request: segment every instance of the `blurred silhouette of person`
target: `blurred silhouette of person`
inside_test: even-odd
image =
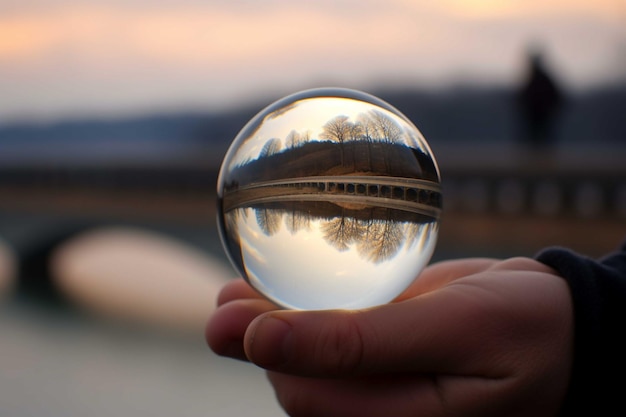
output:
[[[542,52],[537,48],[532,48],[529,53],[528,60],[528,71],[526,77],[517,94],[517,99],[522,125],[522,138],[524,142],[532,147],[546,149],[554,140],[554,127],[564,101],[564,97],[560,87],[546,68]]]

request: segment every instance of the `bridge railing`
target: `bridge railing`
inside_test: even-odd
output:
[[[587,219],[603,217],[626,220],[626,143],[610,146],[596,147],[591,140],[588,144],[573,144],[556,146],[550,149],[530,149],[521,145],[509,144],[494,145],[475,147],[470,143],[441,146],[435,150],[439,160],[442,176],[443,207],[445,211],[529,216],[562,216]]]
[[[444,206],[446,210],[461,211],[550,216],[563,215],[589,218],[597,216],[626,217],[626,177],[619,180],[614,178],[582,177],[554,177],[502,175],[498,173],[486,174],[477,175],[459,175],[449,174],[443,185]]]
[[[442,174],[442,198],[444,211],[531,216],[567,216],[587,219],[603,217],[626,220],[626,153],[623,146],[605,150],[573,149],[558,155],[549,156],[507,148],[486,147],[475,149],[468,145],[464,148],[456,145],[445,149],[436,150]],[[217,178],[217,167],[192,168],[142,167],[83,167],[49,166],[0,168],[0,189],[24,192],[107,194],[154,194],[162,197],[175,199],[179,196],[202,196],[209,198],[214,195]],[[413,192],[404,190],[405,185],[393,182],[372,189],[365,176],[345,186],[347,192],[364,193],[393,193],[394,187],[408,194],[397,197],[410,198]],[[324,188],[333,179],[324,178]],[[12,197],[4,193],[1,199],[6,200]]]

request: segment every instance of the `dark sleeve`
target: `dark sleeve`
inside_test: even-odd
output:
[[[598,261],[578,255],[566,249],[556,248],[547,249],[538,254],[536,259],[556,270],[568,282],[573,300],[575,328],[574,345],[574,358],[569,390],[560,416],[601,416],[626,415],[626,243],[620,250]]]

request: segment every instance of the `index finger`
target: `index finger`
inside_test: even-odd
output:
[[[218,307],[231,301],[239,299],[266,299],[253,288],[242,278],[238,278],[228,282],[223,286],[218,295],[217,304]]]
[[[274,311],[256,318],[249,326],[244,341],[247,356],[252,362],[271,370],[303,376],[337,376],[397,372],[410,372],[501,377],[512,371],[517,362],[511,361],[511,352],[522,352],[525,347],[534,346],[545,337],[567,339],[569,308],[567,283],[552,274],[521,271],[498,271],[494,270],[467,277],[442,288],[405,301],[359,311]]]

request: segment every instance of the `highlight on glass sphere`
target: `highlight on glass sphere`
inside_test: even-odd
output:
[[[252,287],[283,308],[310,310],[327,309],[360,309],[390,302],[411,284],[430,260],[436,244],[442,204],[439,169],[427,142],[417,128],[395,108],[380,99],[359,91],[343,89],[313,89],[291,95],[272,104],[253,117],[235,138],[224,158],[218,180],[218,227],[225,250],[233,265]]]

